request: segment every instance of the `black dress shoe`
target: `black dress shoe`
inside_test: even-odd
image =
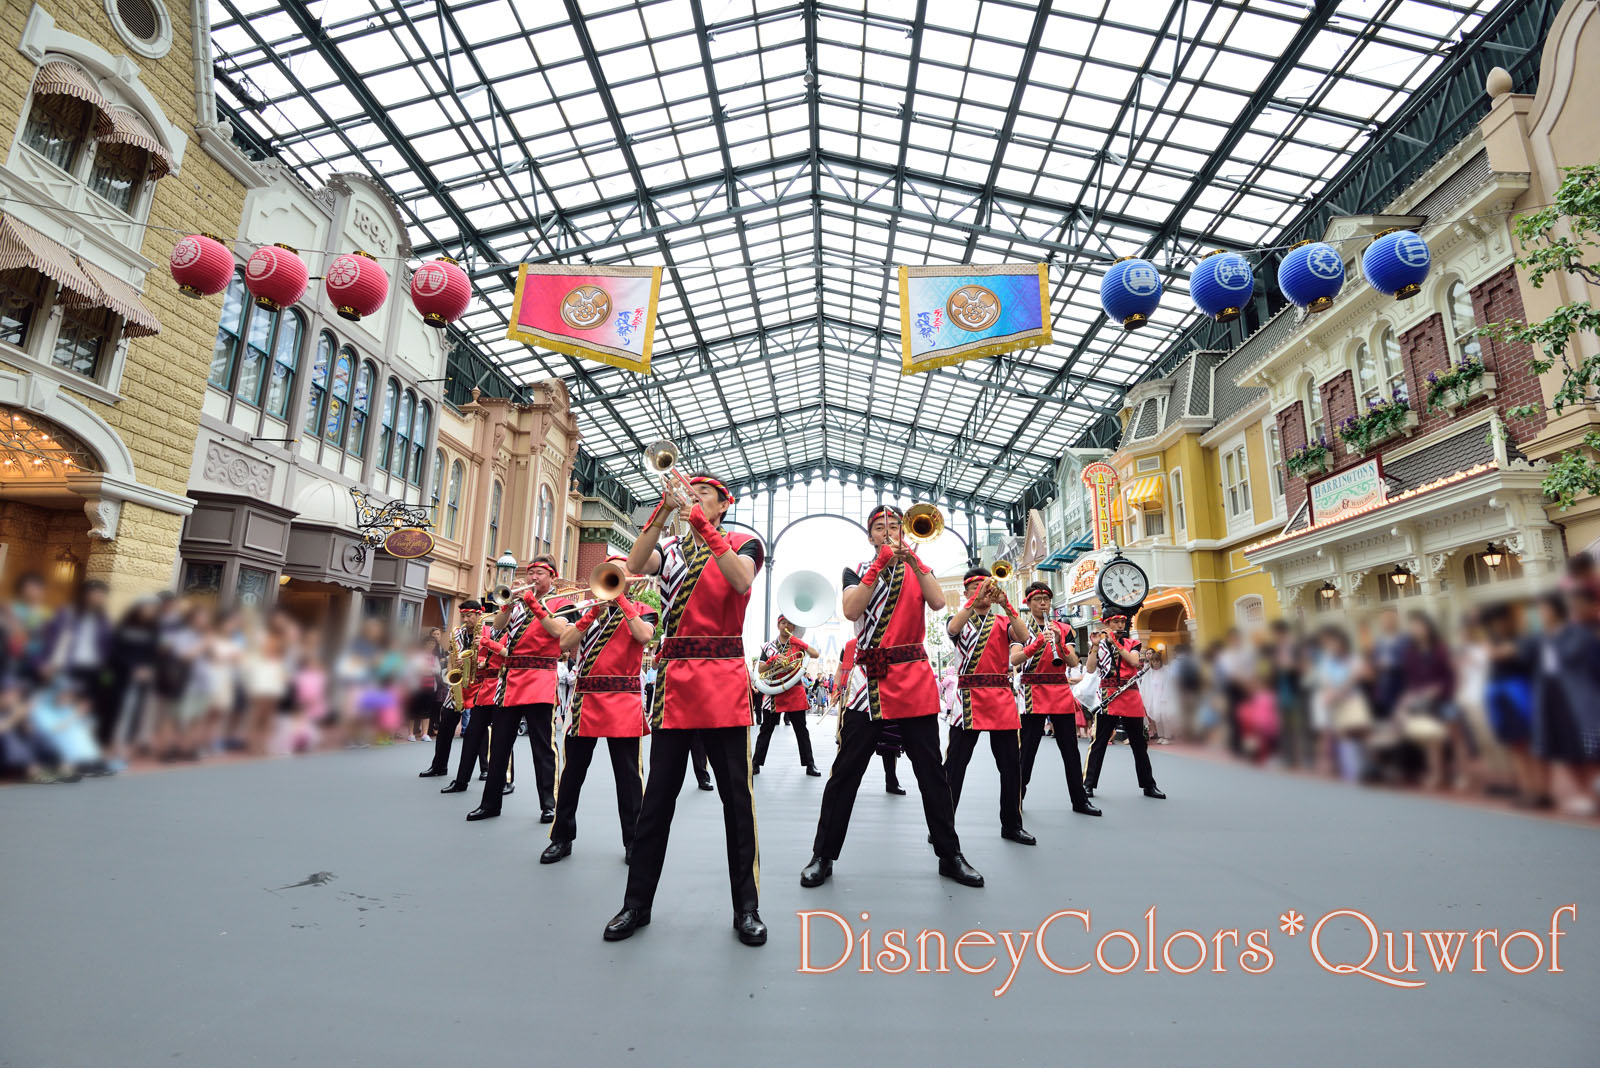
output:
[[[754,946],[764,945],[767,940],[767,928],[756,910],[738,913],[733,920],[733,927],[740,941],[745,945]]]
[[[761,764],[752,764],[752,775],[759,775],[761,771]]]
[[[1144,789],[1144,795],[1156,799],[1166,799],[1166,795],[1153,785]]]
[[[971,887],[984,887],[984,877],[966,861],[962,854],[957,853],[948,858],[941,858],[939,864],[939,874]]]
[[[1038,844],[1036,838],[1029,832],[1019,827],[1014,829],[1002,829],[1001,838],[1021,844],[1031,846]]]
[[[808,765],[806,768],[806,774],[810,777],[821,777],[822,773],[813,765]]]
[[[515,788],[513,783],[505,783],[502,788],[502,797],[514,793]]]
[[[544,824],[552,823],[554,819],[554,808],[546,808],[541,810],[540,823]]]
[[[1086,801],[1080,804],[1076,804],[1072,806],[1072,811],[1084,815],[1098,817],[1103,815],[1102,810]]]
[[[430,768],[419,774],[420,778],[444,776],[448,772],[440,770],[434,770]]]
[[[833,864],[831,860],[814,855],[802,872],[800,881],[803,887],[813,888],[822,885],[832,874]]]
[[[458,781],[453,781],[440,791],[443,794],[447,794],[465,792],[468,788],[468,784]]]
[[[560,842],[552,841],[540,855],[540,864],[550,864],[555,863],[571,855],[572,851],[572,842]]]
[[[703,791],[713,791],[715,788],[713,784],[710,780],[700,780],[698,783],[698,788]]]
[[[478,781],[486,781],[488,777],[488,773],[485,771],[479,773]]]
[[[1085,785],[1085,797],[1090,798],[1094,797],[1094,787]]]
[[[619,941],[629,938],[638,928],[650,925],[651,918],[650,909],[638,909],[625,907],[610,920],[604,929],[603,938],[607,941]]]
[[[902,796],[906,794],[906,790],[897,783],[886,783],[885,787],[886,793]]]
[[[500,813],[498,810],[491,811],[484,808],[481,805],[466,816],[466,820],[470,822],[499,817]]]

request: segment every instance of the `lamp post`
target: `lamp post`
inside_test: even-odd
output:
[[[513,554],[507,548],[495,562],[496,585],[513,586],[515,581],[518,563]]]

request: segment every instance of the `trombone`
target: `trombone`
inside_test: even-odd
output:
[[[491,591],[493,600],[495,604],[502,607],[511,602],[515,596],[534,588],[534,583],[529,582],[513,586],[505,583],[497,584]],[[560,580],[551,587],[550,595],[574,592],[579,589],[583,588],[582,584],[566,580]]]
[[[904,539],[918,545],[927,544],[941,536],[945,528],[945,519],[935,504],[924,502],[914,505],[905,512],[901,524]]]
[[[613,602],[621,596],[635,583],[654,583],[654,576],[630,574],[623,565],[612,561],[602,561],[591,571],[588,588],[592,596],[571,606],[574,611],[582,611],[599,604]]]

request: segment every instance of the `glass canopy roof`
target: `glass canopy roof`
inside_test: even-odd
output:
[[[1186,271],[1205,250],[1266,246],[1495,4],[1492,0],[1137,0],[474,0],[211,0],[220,101],[234,119],[311,182],[350,170],[373,176],[391,191],[420,258],[445,252],[463,260],[479,288],[460,335],[520,381],[563,376],[578,408],[586,448],[642,497],[655,495],[636,458],[650,439],[673,438],[693,463],[741,485],[819,470],[888,478],[979,504],[1009,505],[1122,396],[1192,320]],[[900,376],[897,264],[1049,261],[1055,341],[1049,346],[909,377]],[[664,265],[652,376],[589,364],[505,339],[518,261]],[[1099,311],[1098,280],[1113,258],[1137,253],[1163,268],[1168,291],[1147,329],[1126,334]]]

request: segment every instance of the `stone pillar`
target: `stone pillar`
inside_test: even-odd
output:
[[[114,616],[139,597],[171,589],[183,516],[130,501],[120,502],[101,498],[88,501],[86,509],[97,522],[91,527],[90,552],[83,573],[85,578],[105,581],[110,586],[110,610]]]

